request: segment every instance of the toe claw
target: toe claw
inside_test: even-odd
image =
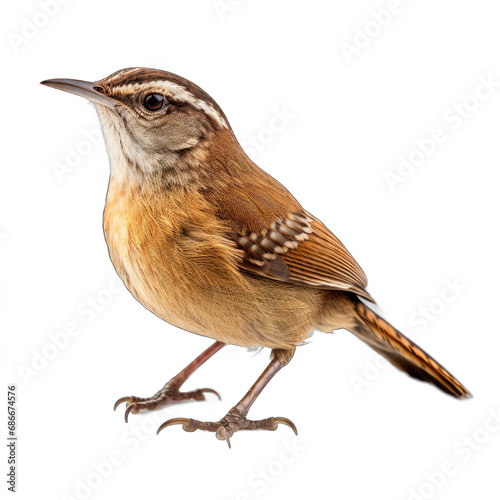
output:
[[[190,420],[186,418],[182,418],[178,417],[179,418],[174,418],[170,419],[165,422],[159,427],[157,431],[157,435],[165,428],[172,425],[181,424],[183,425],[183,430],[189,430],[185,427],[190,424]]]
[[[135,406],[133,402],[132,404],[128,405],[127,406],[125,413],[125,422],[128,423],[128,417],[130,413],[131,412],[132,412]]]
[[[131,398],[129,397],[122,397],[115,402],[113,410],[116,411],[117,407],[124,402],[129,402]]]
[[[225,439],[227,443],[229,448],[231,449],[230,436],[225,427],[222,426],[217,429],[216,434],[217,439],[222,440],[224,440]]]
[[[276,430],[279,424],[283,424],[291,428],[296,435],[298,434],[297,428],[293,422],[287,418],[283,417],[270,417],[266,419],[258,421],[247,420],[241,413],[239,409],[235,407],[222,419],[216,422],[203,422],[196,420],[185,418],[173,418],[166,421],[157,429],[157,435],[166,427],[174,425],[182,425],[182,429],[187,432],[192,432],[198,430],[205,430],[215,432],[217,440],[225,440],[229,448],[231,448],[230,438],[237,430],[246,429],[252,430],[257,429]]]
[[[273,419],[276,424],[283,424],[291,428],[295,434],[296,435],[298,435],[298,433],[297,429],[295,425],[292,421],[285,417],[274,417]]]
[[[204,388],[200,389],[201,393],[211,393],[217,396],[220,401],[222,400],[220,395],[216,390],[209,388]]]

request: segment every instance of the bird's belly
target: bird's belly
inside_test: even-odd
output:
[[[122,224],[116,224],[110,223],[105,232],[110,258],[118,274],[127,288],[138,301],[157,316],[173,325],[193,332],[203,334],[197,329],[198,325],[187,318],[184,310],[190,300],[187,296],[182,297],[183,293],[179,289],[179,280],[171,268],[164,263],[156,260],[153,256],[154,251],[146,246],[135,246],[129,227]],[[170,257],[167,262],[172,262],[176,259]]]
[[[157,268],[156,272],[148,268],[148,264],[110,251],[115,268],[129,290],[137,300],[157,316],[173,325],[191,332],[227,343],[244,346],[263,346],[273,348],[289,348],[303,341],[314,328],[312,321],[312,310],[304,304],[300,297],[285,293],[286,286],[274,285],[274,292],[263,290],[261,285],[258,290],[247,283],[226,283],[224,288],[211,282],[209,272],[204,287],[191,283],[181,283],[168,268]]]
[[[164,221],[160,223],[158,216],[150,217],[149,212],[133,215],[127,202],[119,197],[111,198],[109,192],[104,220],[104,229],[110,257],[117,272],[133,296],[148,309],[165,321],[180,328],[227,343],[245,346],[261,346],[284,349],[292,347],[303,341],[315,327],[315,317],[323,299],[323,292],[312,289],[305,294],[302,287],[252,277],[239,270],[231,254],[234,250],[230,243],[226,244],[215,228],[196,226],[186,231],[186,224],[178,221],[175,227]]]
[[[303,294],[294,293],[294,286],[270,282],[256,283],[250,278],[237,282],[214,283],[210,272],[206,273],[206,279],[203,284],[180,280],[169,266],[161,266],[151,269],[150,262],[142,261],[128,252],[120,252],[115,249],[110,251],[111,258],[118,273],[133,296],[148,309],[163,320],[182,329],[226,343],[244,346],[263,346],[273,348],[288,349],[305,340],[315,326],[314,315],[319,305],[312,305],[316,298],[304,303]],[[185,261],[184,268],[187,272],[194,270]]]

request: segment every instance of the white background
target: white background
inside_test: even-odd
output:
[[[40,1],[9,2],[3,16],[2,135],[4,139],[1,188],[0,252],[2,280],[2,331],[6,332],[6,382],[18,385],[18,498],[68,499],[73,498],[200,498],[216,500],[295,498],[390,499],[440,499],[497,498],[499,493],[500,421],[498,312],[500,72],[498,5],[495,1],[272,1],[69,1],[44,16]],[[347,246],[369,277],[369,289],[387,318],[439,360],[473,392],[473,400],[457,401],[428,385],[412,380],[391,367],[377,368],[378,356],[347,332],[316,335],[273,380],[251,410],[250,418],[286,415],[298,425],[298,438],[285,426],[274,432],[236,433],[231,450],[209,433],[184,433],[179,426],[154,435],[160,423],[174,415],[217,421],[245,392],[268,363],[268,349],[256,356],[237,346],[223,349],[190,379],[185,388],[215,387],[224,399],[184,404],[123,420],[124,407],[113,413],[113,401],[124,395],[150,396],[212,342],[165,324],[135,301],[127,291],[113,292],[119,283],[109,260],[101,226],[109,169],[94,107],[82,99],[38,85],[39,80],[61,77],[96,80],[129,66],[159,67],[189,78],[209,92],[224,109],[241,143],[254,136],[263,139],[251,158],[289,188],[304,206],[324,221]],[[431,153],[392,190],[385,176],[417,148],[415,141],[428,141],[439,127],[447,139],[430,147]],[[271,136],[267,129],[276,113],[285,111],[293,117]],[[72,325],[79,329],[72,338],[61,332]],[[479,86],[481,79],[493,82],[489,93]],[[67,159],[79,148],[80,158]],[[455,118],[465,104],[464,118]],[[431,311],[424,320],[421,307]]]

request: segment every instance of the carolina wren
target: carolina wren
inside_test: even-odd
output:
[[[278,417],[255,421],[246,418],[251,405],[272,377],[291,360],[296,349],[315,329],[327,332],[343,328],[350,331],[401,370],[418,379],[431,383],[452,396],[462,398],[470,396],[469,392],[435,360],[369,308],[359,298],[374,302],[366,290],[367,280],[362,270],[340,241],[316,218],[305,210],[283,186],[253,163],[241,148],[222,110],[210,96],[192,82],[171,73],[154,69],[128,68],[95,83],[64,79],[46,80],[42,84],[79,95],[94,102],[101,122],[111,163],[111,173],[104,215],[104,232],[113,265],[128,289],[139,302],[162,319],[178,327],[217,341],[151,398],[127,397],[119,399],[114,406],[127,402],[125,418],[144,409],[150,410],[174,401],[186,399],[203,400],[211,388],[180,393],[181,384],[202,364],[225,345],[262,346],[272,349],[271,362],[245,396],[218,422],[204,422],[176,417],[164,423],[158,431],[171,424],[181,424],[186,431],[209,430],[228,442],[233,433],[241,429],[275,430],[280,422],[297,430],[289,419]]]

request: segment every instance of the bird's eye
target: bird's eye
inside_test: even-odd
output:
[[[146,109],[154,112],[159,111],[164,108],[164,107],[168,101],[167,101],[166,97],[161,94],[156,93],[152,93],[147,95],[144,99],[143,103]]]

